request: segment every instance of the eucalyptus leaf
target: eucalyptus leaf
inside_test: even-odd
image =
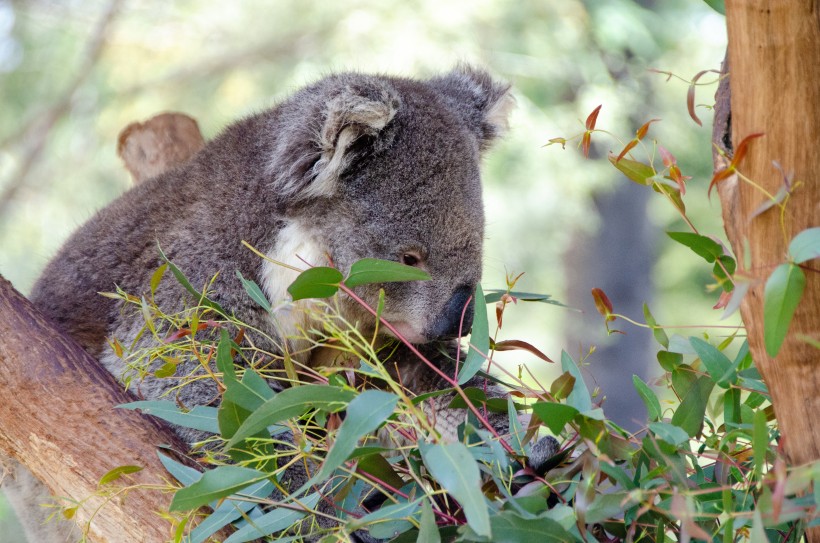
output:
[[[155,400],[153,401],[139,401],[122,404],[116,407],[132,410],[139,410],[143,413],[157,417],[176,425],[215,434],[220,433],[217,421],[217,408],[205,406],[196,406],[187,412],[182,411],[175,402],[168,400]]]
[[[169,507],[169,511],[184,511],[194,509],[206,505],[210,502],[233,494],[257,482],[268,478],[269,474],[252,469],[233,465],[225,465],[206,471],[200,479],[194,483],[181,489],[176,492]]]
[[[789,245],[789,254],[795,264],[799,264],[815,258],[820,258],[820,227],[814,227],[802,231],[793,238]]]
[[[246,279],[239,270],[236,270],[236,275],[241,282],[245,290],[250,297],[254,301],[267,312],[271,313],[272,308],[268,299],[257,284],[252,280]]]
[[[397,262],[370,258],[365,258],[356,262],[351,266],[350,273],[344,281],[345,285],[352,288],[361,285],[374,283],[397,282],[421,280],[430,280],[431,276],[425,270]]]
[[[486,361],[489,351],[489,328],[486,305],[481,285],[477,284],[475,293],[474,316],[470,341],[470,348],[465,358],[464,363],[458,374],[458,383],[462,385],[471,379],[481,368]]]
[[[309,298],[326,298],[335,295],[344,277],[337,269],[328,267],[313,267],[302,272],[290,285],[287,289],[294,301]]]
[[[239,442],[274,424],[293,417],[299,416],[311,409],[321,409],[325,411],[334,412],[343,409],[356,396],[353,391],[327,385],[304,385],[286,389],[276,395],[250,414],[226,445],[229,449]]]
[[[464,510],[469,527],[477,534],[484,537],[491,537],[490,519],[487,505],[481,487],[481,476],[475,461],[465,445],[459,442],[432,444],[420,443],[419,447],[424,464],[428,470],[443,488],[460,503]]]
[[[365,435],[376,430],[386,420],[391,416],[399,398],[394,394],[378,390],[365,390],[351,401],[347,407],[345,418],[336,435],[333,445],[319,471],[296,493],[298,494],[306,488],[324,481],[329,475],[345,461],[356,448],[359,439]]]
[[[806,285],[806,279],[803,271],[796,265],[788,263],[783,263],[776,268],[767,281],[764,291],[764,341],[766,350],[769,356],[775,357],[779,351],[785,338],[793,317]]]
[[[242,527],[225,540],[224,543],[244,543],[284,530],[306,516],[310,510],[314,509],[321,497],[321,493],[317,492],[303,498],[296,500],[298,506],[305,509],[297,510],[282,508],[276,508]],[[278,542],[284,539],[277,539]]]

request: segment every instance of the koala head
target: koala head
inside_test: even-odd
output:
[[[461,66],[446,75],[425,81],[351,74],[332,76],[295,95],[276,121],[281,132],[292,136],[277,140],[269,169],[284,215],[311,232],[333,264],[345,274],[356,260],[367,257],[396,261],[428,271],[432,280],[357,287],[356,293],[375,306],[380,286],[386,293],[384,317],[410,341],[419,343],[468,333],[474,316],[471,298],[481,275],[484,220],[479,168],[481,155],[507,127],[507,117],[513,102],[508,85],[494,82],[486,73]],[[374,319],[349,299],[345,309],[362,324]]]

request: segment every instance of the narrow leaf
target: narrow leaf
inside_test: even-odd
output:
[[[484,537],[491,537],[490,519],[487,505],[481,487],[481,476],[475,461],[466,446],[459,442],[441,444],[432,444],[420,443],[419,447],[423,461],[428,470],[443,488],[460,503],[464,511],[469,527],[478,535]]]
[[[246,498],[266,499],[276,488],[270,481],[264,480],[248,487],[237,497],[245,499],[226,499],[209,515],[192,530],[186,543],[201,543],[229,523],[239,518],[259,504],[255,501]]]
[[[602,104],[596,107],[588,116],[585,122],[585,128],[588,130],[594,130],[597,120],[600,111],[602,107]]]
[[[302,518],[306,516],[308,512],[314,509],[321,497],[320,493],[316,492],[304,498],[296,500],[296,504],[304,510],[298,510],[279,508],[275,509],[254,520],[233,533],[224,543],[243,543],[279,532],[289,527]],[[286,539],[277,539],[278,542]]]
[[[417,541],[417,543],[441,543],[441,537],[437,527],[434,514],[429,500],[425,499],[422,503],[419,531]]]
[[[767,353],[772,357],[776,356],[785,338],[795,311],[805,289],[806,279],[802,270],[794,264],[785,263],[778,266],[767,281],[764,292],[764,340]]]
[[[820,258],[820,227],[814,227],[802,231],[793,238],[789,245],[789,254],[795,264],[799,264],[815,258]]]
[[[246,279],[239,270],[236,270],[236,275],[241,282],[245,290],[251,298],[254,301],[267,312],[271,312],[272,310],[271,304],[259,286],[252,280]]]
[[[724,255],[723,248],[716,242],[710,238],[697,234],[689,232],[667,232],[668,236],[675,241],[690,248],[694,252],[710,263],[714,263],[719,257]]]
[[[474,317],[470,339],[470,348],[465,359],[463,367],[459,370],[458,381],[460,385],[465,383],[475,375],[486,361],[489,350],[489,326],[487,314],[486,303],[481,285],[477,284],[475,294]]]
[[[696,337],[690,337],[690,343],[705,366],[712,381],[723,388],[728,388],[737,381],[737,375],[732,366],[732,363],[722,352],[712,345]]]
[[[661,407],[658,399],[654,392],[649,388],[647,384],[640,379],[637,375],[633,375],[633,384],[647,409],[647,415],[651,421],[655,421],[660,420],[662,415]]]
[[[99,487],[119,479],[124,475],[138,472],[142,470],[142,467],[134,465],[124,465],[112,469],[102,476],[98,483]]]
[[[651,178],[655,176],[656,172],[649,165],[636,161],[624,158],[618,160],[614,155],[610,154],[609,157],[610,162],[630,180],[641,185],[652,185]]]
[[[367,434],[376,430],[393,412],[399,398],[394,394],[377,390],[366,390],[353,399],[348,405],[345,419],[336,435],[335,441],[319,471],[311,480],[313,484],[317,484],[326,478],[347,459],[355,449],[360,438]]]
[[[327,385],[303,385],[284,390],[263,404],[248,417],[227,444],[228,448],[266,428],[271,425],[293,417],[301,415],[310,409],[320,409],[330,412],[335,412],[343,409],[355,396],[354,391]]]
[[[188,486],[177,491],[169,507],[169,511],[182,511],[194,509],[205,505],[212,501],[228,496],[254,483],[267,478],[269,474],[252,469],[238,466],[226,465],[205,472],[200,480]]]
[[[563,371],[568,372],[575,378],[575,383],[572,391],[567,399],[567,404],[577,409],[579,412],[584,413],[592,409],[592,402],[590,394],[581,374],[580,370],[573,359],[566,351],[562,351],[561,363]]]
[[[215,434],[219,433],[217,421],[217,408],[205,406],[196,406],[188,412],[183,412],[176,403],[168,400],[156,400],[154,401],[138,401],[120,405],[116,407],[132,410],[139,410],[145,414],[149,414],[180,426]]]
[[[553,361],[546,355],[538,349],[529,343],[521,340],[506,340],[495,343],[493,346],[494,350],[500,351],[523,350],[529,352],[542,360],[546,362],[553,363]]]
[[[420,280],[430,280],[431,278],[428,272],[419,268],[406,265],[398,262],[369,258],[365,258],[354,263],[351,267],[349,276],[344,281],[345,285],[352,288],[360,285],[373,283],[398,282]]]

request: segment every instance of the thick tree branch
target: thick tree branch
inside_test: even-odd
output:
[[[76,522],[88,530],[89,539],[94,542],[163,541],[171,537],[171,525],[158,515],[170,502],[164,470],[156,454],[156,445],[167,444],[174,451],[187,451],[188,447],[175,434],[152,418],[114,407],[133,400],[104,368],[76,342],[60,332],[4,278],[0,277],[0,386],[0,450],[26,466],[53,494],[82,502],[75,515]],[[137,182],[187,161],[204,143],[194,120],[182,114],[168,113],[126,128],[119,137],[119,153]],[[98,480],[111,469],[127,465],[137,465],[144,469],[114,484],[141,486],[111,500],[99,491]]]

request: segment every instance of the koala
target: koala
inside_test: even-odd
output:
[[[484,71],[461,66],[446,74],[426,80],[348,73],[332,75],[302,89],[273,108],[234,123],[186,163],[140,184],[97,213],[70,238],[44,270],[30,299],[66,333],[76,339],[114,375],[120,378],[128,369],[107,343],[109,336],[131,345],[145,323],[139,316],[123,311],[116,301],[97,294],[119,288],[137,296],[149,291],[152,272],[162,264],[157,246],[185,273],[195,287],[206,285],[217,272],[208,296],[260,334],[257,345],[271,353],[286,354],[303,365],[320,365],[323,359],[303,336],[311,327],[310,301],[292,302],[286,290],[298,272],[262,259],[242,245],[243,240],[273,260],[297,268],[330,264],[346,274],[354,262],[366,257],[396,261],[428,271],[430,280],[355,287],[354,292],[374,308],[381,288],[385,291],[384,317],[411,343],[446,342],[452,352],[457,337],[470,331],[473,315],[471,297],[481,276],[484,220],[479,166],[482,156],[505,130],[513,101],[508,84],[496,82]],[[410,356],[400,354],[396,363],[409,389],[420,392],[448,387]],[[180,404],[190,407],[211,403],[218,393],[212,380],[200,379],[172,392]],[[340,294],[338,311],[365,334],[375,331],[375,318],[349,297]],[[180,310],[194,299],[180,286],[167,281],[154,294],[155,303],[167,310]],[[144,399],[160,399],[177,383],[148,375],[138,386]],[[235,272],[258,283],[275,310],[267,312],[249,298]],[[195,371],[193,360],[180,365],[178,375]],[[196,432],[177,429],[189,442],[202,438]],[[288,386],[284,379],[272,387]]]

